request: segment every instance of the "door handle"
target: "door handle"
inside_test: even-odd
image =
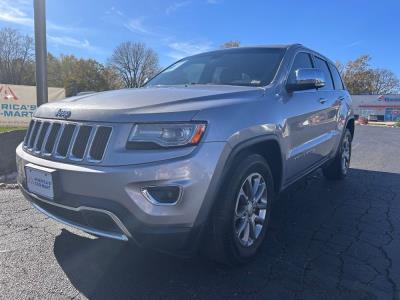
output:
[[[320,98],[319,101],[322,105],[323,104],[328,100],[325,98]]]
[[[344,102],[345,98],[344,96],[341,96],[337,98],[337,100],[342,102],[343,100]]]

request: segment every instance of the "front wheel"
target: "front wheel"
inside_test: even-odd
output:
[[[347,175],[350,164],[351,156],[351,148],[352,136],[349,130],[350,129],[346,129],[340,145],[340,147],[335,157],[331,163],[323,169],[323,173],[326,178],[332,180],[337,180],[344,179]]]
[[[267,162],[263,157],[257,154],[252,154],[239,160],[234,169],[230,171],[221,189],[212,217],[212,222],[210,230],[209,248],[212,248],[211,257],[216,260],[228,264],[237,264],[244,263],[253,258],[264,240],[269,222],[272,202],[275,196],[274,191],[274,187],[272,174]]]

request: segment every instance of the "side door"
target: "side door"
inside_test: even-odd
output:
[[[286,149],[285,183],[289,183],[296,179],[311,168],[319,163],[323,159],[320,147],[326,131],[325,120],[325,106],[319,102],[320,97],[316,89],[308,89],[299,91],[287,92],[283,104],[282,113],[285,118],[285,123],[283,129],[283,138]],[[303,68],[315,68],[311,53],[306,52],[298,52],[295,57],[288,75],[287,84],[294,83],[296,77],[296,70]]]
[[[333,107],[336,115],[333,126],[333,130],[338,132],[336,140],[334,143],[332,151],[334,152],[337,148],[339,146],[342,134],[343,129],[346,124],[347,116],[350,109],[349,104],[351,101],[349,94],[344,85],[341,77],[335,65],[331,63],[328,63],[333,79],[335,91],[335,98]]]
[[[315,67],[323,71],[325,78],[325,86],[317,90],[318,100],[320,103],[321,115],[320,126],[322,131],[323,137],[319,146],[319,154],[323,157],[329,156],[333,151],[335,147],[335,143],[340,136],[340,132],[337,127],[339,114],[338,114],[341,104],[344,99],[342,96],[340,91],[335,89],[335,86],[333,74],[328,62],[323,58],[318,56],[314,56],[314,61]]]

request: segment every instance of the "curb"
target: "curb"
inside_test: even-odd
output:
[[[13,189],[19,189],[19,188],[18,184],[14,183],[7,183],[9,184],[4,183],[0,183],[0,190]]]

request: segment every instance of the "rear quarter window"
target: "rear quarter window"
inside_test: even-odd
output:
[[[342,80],[340,75],[337,69],[333,64],[329,64],[329,65],[333,79],[334,83],[334,86],[336,90],[343,90],[344,88]]]

